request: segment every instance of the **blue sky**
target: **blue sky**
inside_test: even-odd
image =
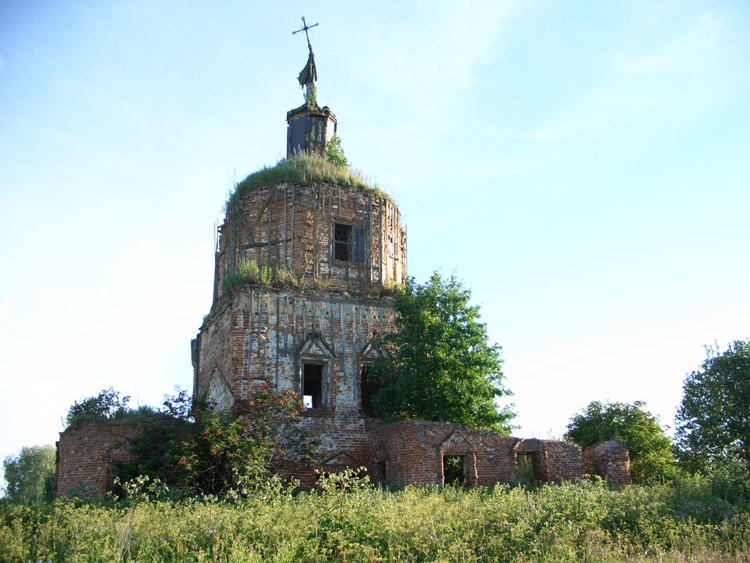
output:
[[[191,387],[189,344],[210,306],[215,225],[233,183],[285,155],[285,113],[302,102],[296,78],[306,59],[305,38],[291,33],[305,19],[321,24],[310,32],[319,70],[318,98],[336,114],[349,162],[396,198],[408,229],[409,273],[424,282],[434,270],[455,274],[472,289],[492,340],[503,346],[505,384],[514,392],[519,436],[560,437],[570,417],[593,400],[644,401],[665,425],[672,422],[685,375],[704,359],[704,344],[750,338],[750,267],[746,250],[750,226],[750,9],[745,1],[680,2],[381,2],[358,6],[349,2],[267,2],[37,1],[0,1],[0,268],[0,458],[28,445],[54,442],[70,404],[109,386],[133,397],[133,403],[157,405],[176,386]]]

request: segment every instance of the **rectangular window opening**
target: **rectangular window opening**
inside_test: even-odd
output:
[[[517,479],[527,481],[531,483],[535,482],[535,479],[533,469],[533,453],[527,453],[525,454],[517,454]]]
[[[314,409],[321,408],[323,404],[323,370],[324,366],[320,364],[310,363],[303,363],[303,383],[302,387],[303,403],[306,409]]]
[[[377,415],[374,408],[373,399],[380,389],[380,385],[370,381],[371,365],[365,365],[361,367],[360,388],[360,395],[361,407],[365,415],[369,417],[376,417]]]
[[[387,461],[376,462],[376,473],[375,478],[376,482],[383,482],[387,481],[388,476],[387,475]]]
[[[463,485],[465,481],[464,460],[465,456],[443,456],[443,482],[445,486],[452,485]]]
[[[338,223],[334,223],[334,259],[344,261],[352,261],[352,226]]]

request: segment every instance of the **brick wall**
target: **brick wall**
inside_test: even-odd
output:
[[[359,460],[367,457],[366,431],[374,422],[362,411],[361,370],[381,354],[376,345],[377,337],[393,329],[393,299],[383,295],[383,284],[404,282],[406,275],[406,240],[397,207],[377,191],[325,183],[310,185],[281,183],[257,187],[243,195],[237,206],[231,206],[223,223],[217,256],[213,307],[192,345],[194,372],[194,395],[205,394],[221,408],[249,399],[253,392],[264,383],[279,391],[290,390],[301,394],[305,362],[323,365],[323,405],[303,415],[302,426],[322,439],[322,459],[344,452]],[[231,296],[222,296],[221,283],[226,275],[234,271],[241,260],[252,260],[263,266],[286,267],[305,279],[304,288],[295,289],[246,285],[236,289]],[[346,225],[358,233],[362,260],[340,260],[335,253],[335,225]]]
[[[114,468],[116,463],[131,461],[128,445],[128,439],[138,434],[144,421],[138,420],[127,420],[116,422],[107,422],[75,426],[60,433],[60,438],[57,444],[57,461],[55,479],[54,498],[66,496],[74,492],[91,494],[101,497],[111,488],[114,477]]]
[[[378,474],[377,464],[385,463],[386,477],[389,482],[398,487],[414,483],[443,484],[443,456],[462,456],[464,463],[464,476],[466,485],[491,486],[517,478],[516,454],[521,453],[533,453],[533,467],[536,479],[543,482],[559,482],[582,478],[581,451],[576,445],[561,442],[526,440],[504,436],[492,431],[471,429],[458,425],[419,421],[406,421],[378,428],[369,433],[371,473]]]
[[[632,483],[630,471],[630,461],[628,447],[624,441],[612,440],[595,444],[584,449],[582,459],[584,473],[588,475],[598,475],[604,478],[610,483],[617,485],[628,485]]]
[[[560,483],[564,481],[576,480],[581,478],[583,474],[582,467],[582,455],[581,450],[578,446],[566,442],[532,439],[526,439],[521,441],[516,450],[517,454],[531,454],[534,476],[537,481]]]
[[[319,182],[312,185],[281,183],[257,187],[244,194],[237,204],[229,210],[220,229],[219,247],[216,257],[215,297],[221,295],[221,283],[227,273],[235,272],[239,261],[255,261],[258,265],[290,268],[295,274],[304,276],[311,288],[314,281],[336,291],[360,291],[370,284],[402,283],[406,276],[406,237],[400,223],[400,212],[394,204],[375,190]],[[336,259],[334,245],[336,223],[350,226],[354,230],[360,229],[363,237],[361,261]]]

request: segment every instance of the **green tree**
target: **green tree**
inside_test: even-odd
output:
[[[642,482],[671,475],[674,467],[674,460],[670,440],[654,415],[644,409],[646,403],[636,400],[633,404],[621,403],[602,403],[594,400],[582,412],[573,416],[568,424],[565,438],[583,448],[593,445],[598,442],[616,439],[628,443],[631,466],[631,475],[634,482]]]
[[[53,489],[56,458],[56,450],[54,446],[48,445],[23,447],[17,456],[8,456],[3,460],[4,475],[6,483],[6,497],[15,502],[27,504],[44,500],[51,500]]]
[[[469,306],[470,294],[453,276],[444,281],[436,272],[424,286],[411,279],[395,290],[396,330],[384,337],[382,345],[390,354],[389,358],[380,360],[373,366],[372,377],[381,387],[374,399],[375,411],[389,421],[414,419],[462,424],[470,427],[489,428],[508,433],[511,428],[509,422],[515,415],[508,406],[500,410],[494,401],[511,393],[502,386],[500,346],[488,344],[486,326],[480,322],[479,306]]]
[[[750,342],[734,341],[722,354],[716,344],[706,347],[707,356],[699,369],[688,374],[684,383],[682,401],[676,416],[676,439],[680,464],[691,470],[701,469],[716,461],[735,457],[750,467]]]

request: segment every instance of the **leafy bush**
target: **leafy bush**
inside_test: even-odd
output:
[[[246,496],[271,477],[274,462],[280,457],[292,457],[309,460],[318,443],[315,437],[297,427],[298,415],[303,409],[300,399],[291,391],[275,392],[265,385],[246,402],[235,404],[234,409],[216,409],[202,399],[193,404],[185,391],[165,401],[166,412],[172,418],[147,426],[131,444],[131,450],[137,455],[137,461],[119,467],[119,477],[125,482],[138,476],[147,476],[160,481],[183,495],[214,495],[221,497],[231,494]]]
[[[66,419],[66,427],[69,428],[80,424],[141,417],[156,414],[157,411],[147,406],[141,406],[135,409],[128,408],[130,397],[126,396],[120,398],[120,394],[111,387],[101,391],[97,396],[85,398],[79,402],[77,401],[70,407]]]
[[[667,477],[674,475],[674,461],[670,440],[654,415],[645,410],[645,402],[637,401],[631,404],[621,403],[602,403],[594,400],[582,412],[573,416],[568,424],[565,438],[583,448],[588,447],[602,441],[615,439],[624,441],[628,444],[633,482],[639,482]]]

